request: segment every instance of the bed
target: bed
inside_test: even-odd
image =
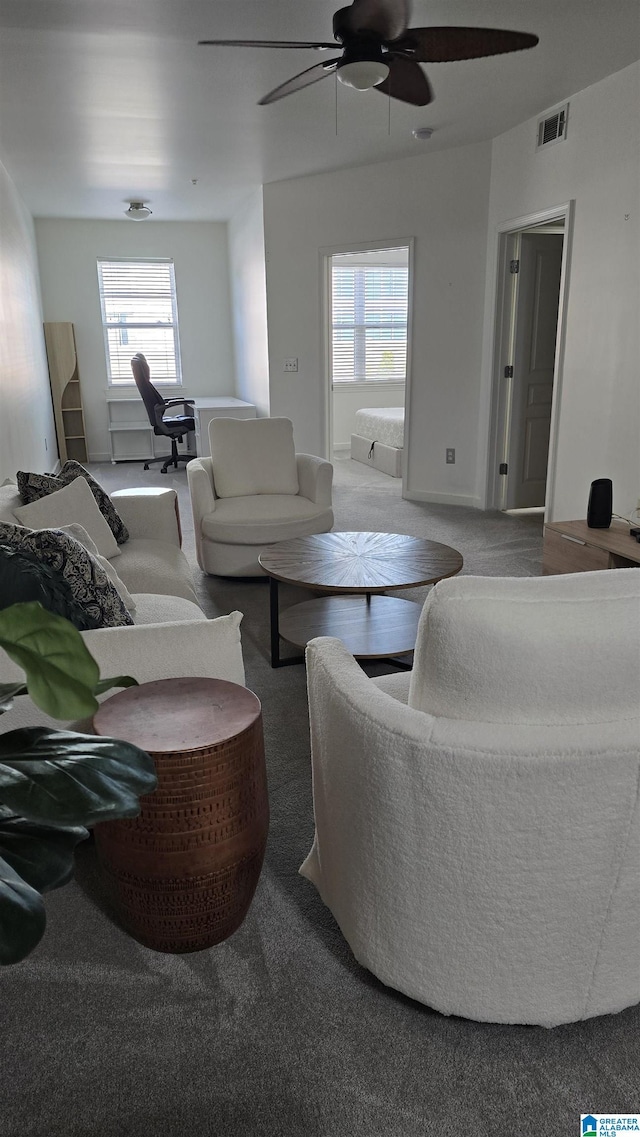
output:
[[[404,435],[404,407],[392,407],[388,408],[362,408],[355,413],[355,432],[351,436],[351,458],[369,465],[393,477],[402,477],[402,470]]]

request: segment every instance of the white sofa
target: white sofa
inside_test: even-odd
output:
[[[140,682],[172,677],[193,675],[224,679],[244,685],[245,678],[240,635],[241,613],[235,612],[209,621],[197,602],[189,563],[181,549],[177,496],[173,489],[117,491],[111,495],[117,510],[129,530],[130,540],[120,546],[121,554],[113,560],[113,566],[135,600],[134,625],[81,632],[104,677],[122,674],[131,674]],[[62,726],[34,706],[30,699],[25,696],[16,700],[14,707],[0,718],[0,733],[25,725]],[[0,520],[16,524],[13,509],[22,505],[16,486],[6,484],[0,488]],[[0,682],[9,682],[24,675],[0,649]]]
[[[272,543],[329,531],[334,523],[331,502],[333,467],[329,462],[311,455],[295,453],[291,421],[283,418],[264,418],[252,420],[217,418],[209,422],[211,458],[196,458],[186,465],[193,516],[198,564],[203,571],[212,575],[246,577],[264,574],[257,558],[261,551]]]
[[[307,646],[307,658],[316,835],[312,850],[299,871],[316,885],[358,960],[386,984],[442,1012],[490,1022],[555,1025],[622,1010],[640,998],[640,568],[538,578],[506,579],[462,577],[442,581],[430,592],[421,617],[413,671],[371,681],[337,639],[316,639]]]

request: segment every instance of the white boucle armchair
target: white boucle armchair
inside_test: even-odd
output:
[[[527,579],[456,578],[440,582],[430,593],[421,616],[413,673],[370,680],[338,639],[316,639],[307,646],[307,658],[316,836],[301,873],[315,884],[357,958],[384,983],[444,1013],[490,1022],[554,1025],[619,1011],[640,1000],[640,568]]]
[[[205,573],[222,576],[250,577],[264,574],[257,557],[264,548],[276,542],[328,531],[333,525],[331,502],[333,467],[329,462],[311,455],[295,453],[292,423],[285,418],[266,418],[251,420],[220,418],[209,421],[211,458],[196,458],[187,465],[198,564]]]

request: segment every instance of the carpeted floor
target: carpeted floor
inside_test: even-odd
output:
[[[384,987],[354,961],[334,922],[311,885],[296,872],[310,846],[313,830],[304,668],[295,666],[272,672],[268,662],[268,590],[266,582],[236,582],[204,578],[196,569],[199,597],[209,616],[240,608],[247,681],[263,702],[271,813],[270,836],[263,873],[247,920],[232,938],[210,951],[184,956],[161,955],[145,949],[126,936],[106,915],[92,846],[81,847],[76,881],[47,898],[49,923],[45,939],[27,962],[0,973],[0,1137],[209,1137],[462,1137],[468,1133],[578,1135],[580,1112],[630,1112],[640,1107],[640,1009],[553,1030],[485,1025],[442,1016]],[[336,462],[335,512],[337,529],[384,529],[431,537],[459,548],[465,559],[465,572],[481,575],[531,575],[541,569],[541,520],[401,501],[399,482],[345,459]],[[132,463],[91,467],[106,487],[148,484],[174,485],[180,493],[186,550],[193,562],[193,538],[184,471],[166,476]]]

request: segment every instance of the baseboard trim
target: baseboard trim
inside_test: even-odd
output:
[[[403,499],[428,503],[439,504],[463,506],[478,509],[482,508],[481,498],[477,496],[436,493],[413,490],[406,488],[403,493]]]

